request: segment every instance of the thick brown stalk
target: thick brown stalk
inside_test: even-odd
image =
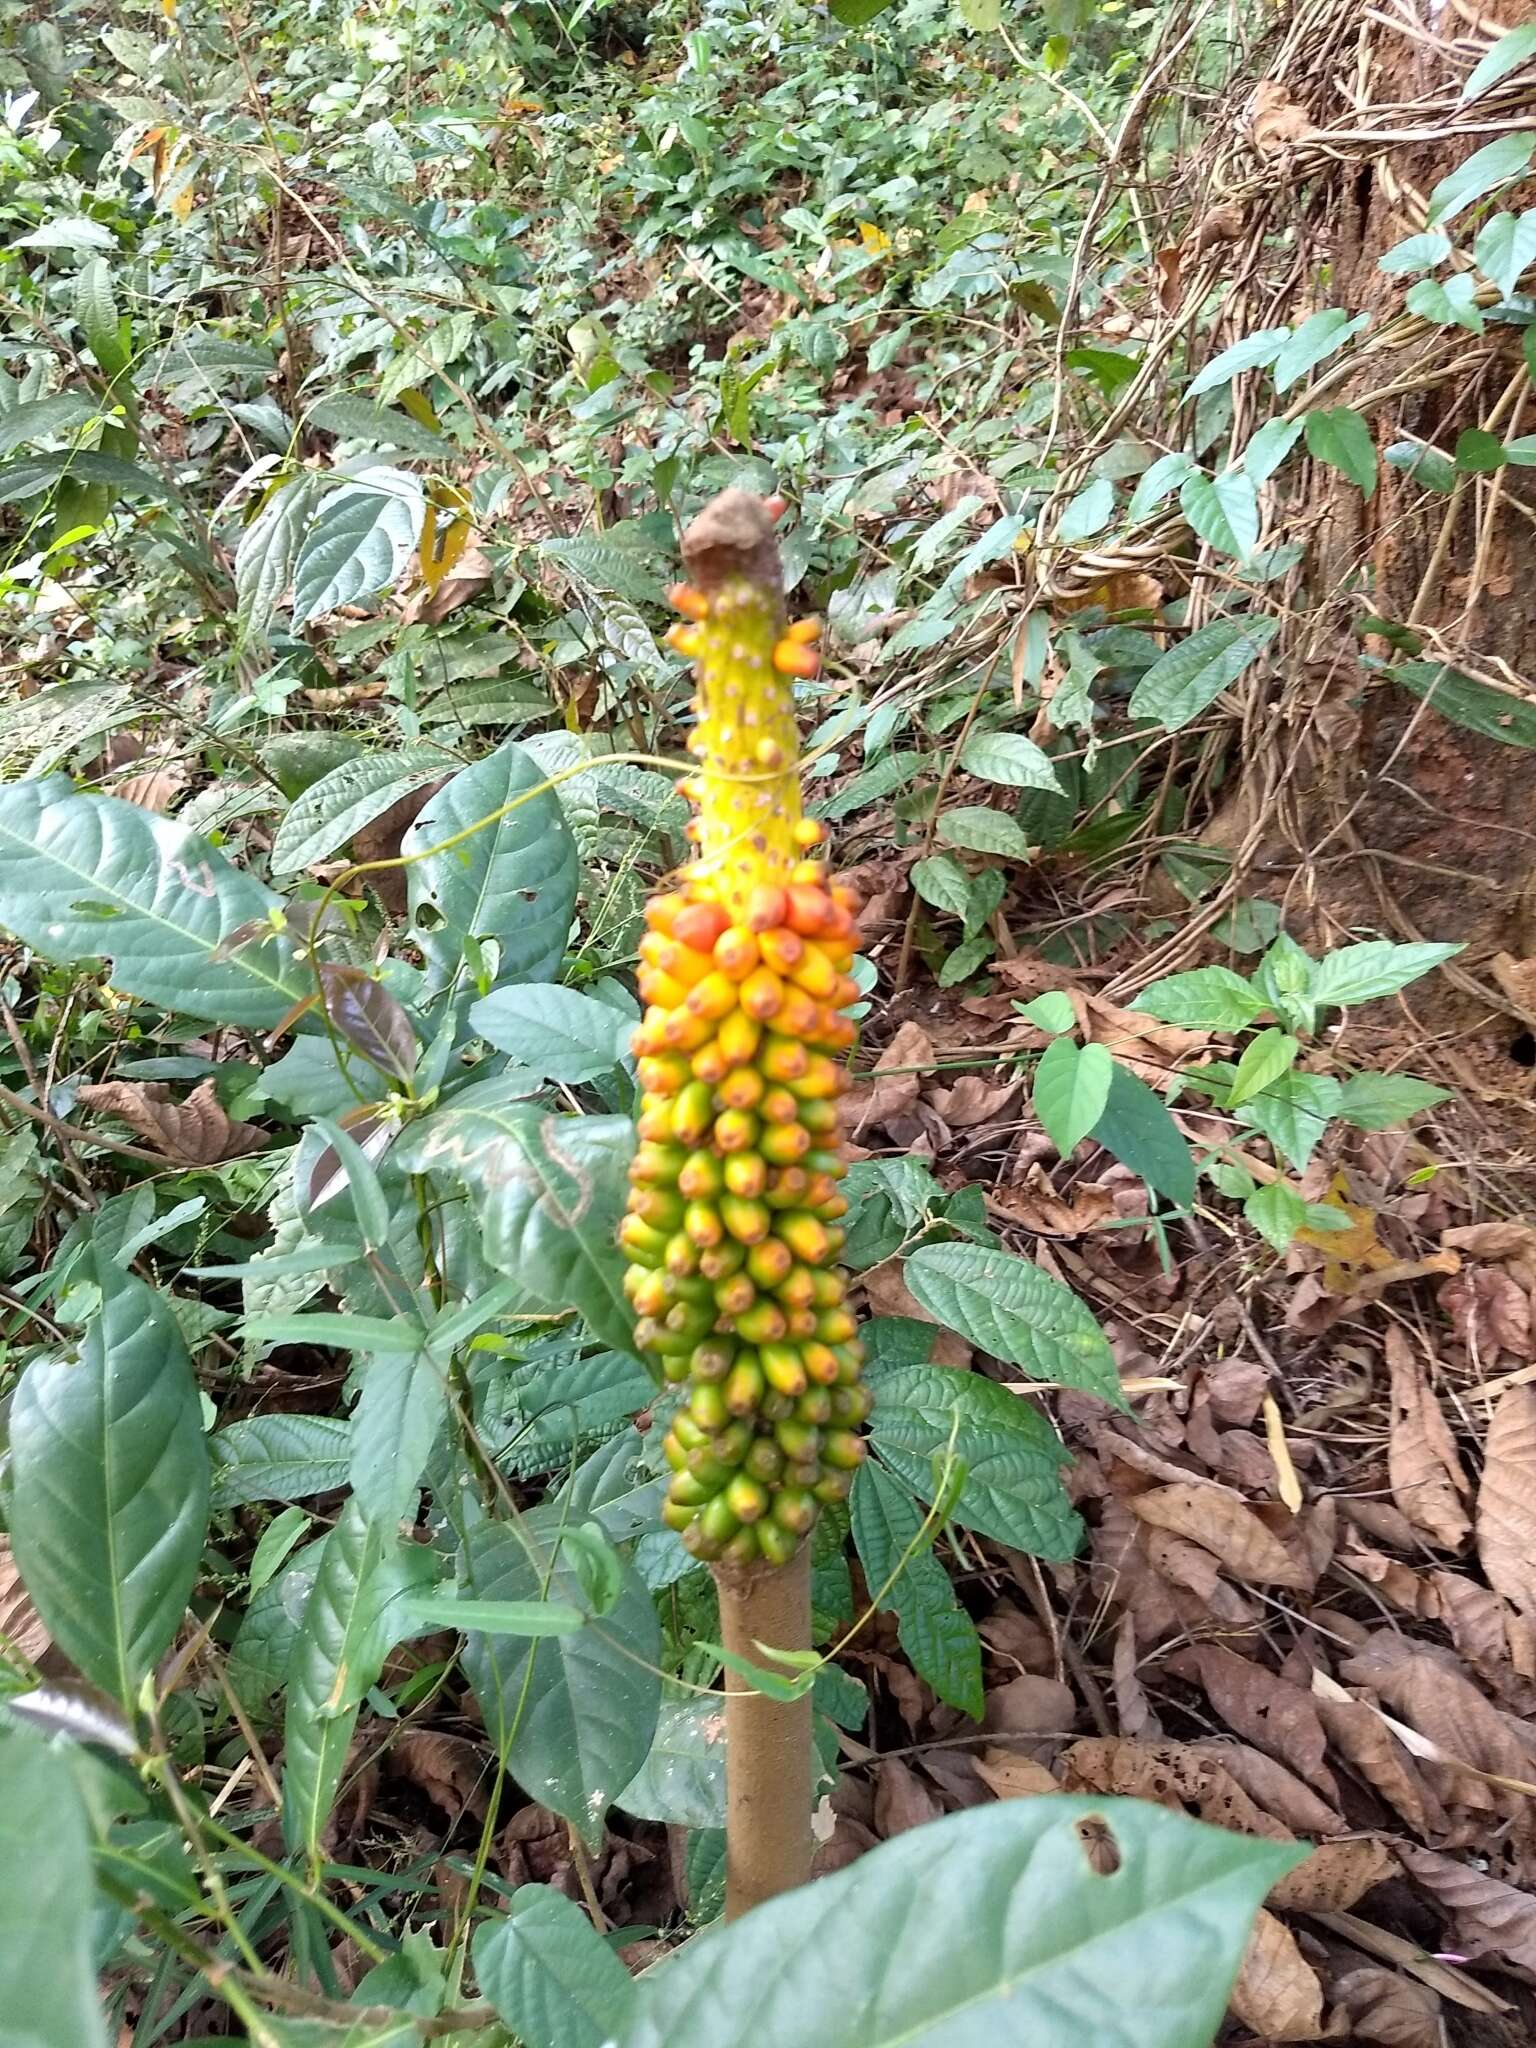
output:
[[[811,1825],[813,1750],[812,1705],[809,1695],[789,1704],[770,1698],[727,1670],[726,1733],[727,1789],[727,1918],[734,1919],[772,1897],[809,1881],[813,1848]],[[783,1568],[715,1566],[723,1644],[728,1653],[773,1671],[758,1645],[802,1653],[811,1647],[810,1546],[807,1542]]]

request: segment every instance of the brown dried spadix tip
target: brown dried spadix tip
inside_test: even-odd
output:
[[[682,554],[690,578],[696,587],[707,592],[734,578],[741,578],[778,593],[783,577],[772,517],[765,501],[746,490],[730,489],[716,496],[689,524],[682,537]]]

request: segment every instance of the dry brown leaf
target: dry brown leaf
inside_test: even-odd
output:
[[[1000,1800],[1054,1793],[1059,1789],[1053,1775],[1045,1766],[1029,1758],[1001,1748],[988,1748],[975,1761],[975,1772]]]
[[[1001,1118],[1017,1097],[1023,1082],[1017,1079],[996,1081],[975,1074],[962,1074],[951,1087],[935,1087],[927,1097],[933,1109],[953,1129],[966,1129],[991,1123]]]
[[[1343,1816],[1279,1761],[1246,1743],[1215,1737],[1201,1739],[1188,1745],[1192,1750],[1212,1758],[1225,1769],[1258,1805],[1291,1831],[1307,1835],[1344,1833],[1346,1826]]]
[[[1373,2044],[1375,2048],[1443,2048],[1445,2038],[1439,1997],[1428,1987],[1380,1966],[1363,1964],[1334,1980],[1331,1989],[1335,2012],[1347,2019],[1350,2038]]]
[[[1332,1804],[1337,1804],[1338,1789],[1325,1763],[1326,1735],[1311,1694],[1262,1666],[1216,1644],[1203,1644],[1191,1653],[1214,1711],[1237,1733],[1290,1768]]]
[[[1440,1243],[1446,1248],[1470,1253],[1477,1257],[1498,1259],[1536,1255],[1536,1225],[1521,1221],[1490,1221],[1476,1224],[1447,1228],[1440,1233]]]
[[[1267,79],[1258,83],[1251,102],[1250,133],[1256,151],[1262,156],[1269,157],[1287,152],[1298,142],[1315,132],[1306,111],[1291,96],[1287,87],[1278,81]]]
[[[1274,1840],[1291,1840],[1290,1831],[1256,1805],[1231,1775],[1211,1757],[1178,1742],[1144,1743],[1118,1738],[1093,1738],[1077,1741],[1061,1756],[1062,1790],[1144,1798],[1178,1811],[1193,1811],[1210,1824]]]
[[[1536,1357],[1533,1345],[1529,1296],[1501,1266],[1473,1266],[1453,1276],[1438,1292],[1439,1305],[1450,1315],[1459,1337],[1475,1355],[1485,1359],[1500,1349],[1528,1362]]]
[[[1438,1798],[1424,1782],[1412,1758],[1369,1704],[1363,1701],[1318,1699],[1318,1711],[1335,1750],[1364,1782],[1373,1788],[1421,1836],[1438,1835],[1444,1832],[1445,1818]]]
[[[1417,1351],[1398,1324],[1387,1327],[1384,1346],[1391,1379],[1391,1409],[1387,1470],[1393,1499],[1408,1520],[1442,1548],[1459,1549],[1472,1528],[1461,1501],[1468,1487],[1452,1434],[1429,1383]]]
[[[1260,1909],[1230,1998],[1231,2011],[1243,2024],[1272,2043],[1322,2039],[1327,2031],[1323,2016],[1323,1989],[1318,1975],[1306,1961],[1291,1931],[1268,1911]]]
[[[1278,1910],[1315,1911],[1351,1910],[1370,1889],[1396,1874],[1398,1865],[1388,1846],[1374,1838],[1361,1837],[1317,1844],[1302,1864],[1275,1883],[1267,1902]]]
[[[1302,1589],[1310,1586],[1310,1574],[1242,1500],[1218,1488],[1185,1482],[1164,1486],[1133,1497],[1128,1504],[1138,1519],[1196,1543],[1212,1553],[1230,1576],[1263,1584]]]
[[[51,1646],[51,1635],[32,1604],[14,1561],[9,1540],[0,1535],[0,1640],[0,1656],[8,1652],[31,1664],[37,1664]]]
[[[1483,1474],[1477,1498],[1476,1548],[1489,1584],[1524,1615],[1536,1611],[1536,1387],[1522,1386],[1505,1391],[1494,1410],[1486,1436]]]
[[[1078,1718],[1078,1708],[1071,1688],[1055,1679],[1026,1673],[986,1692],[984,1726],[988,1731],[1035,1736],[1062,1736],[1072,1733]]]
[[[874,1822],[876,1834],[883,1840],[940,1816],[944,1809],[936,1793],[900,1758],[890,1758],[880,1763],[875,1791]]]
[[[917,1106],[924,1073],[932,1069],[934,1057],[932,1040],[922,1026],[913,1021],[902,1024],[886,1047],[881,1051],[870,1076],[850,1089],[844,1099],[849,1134],[856,1139],[868,1125],[886,1123],[891,1117],[907,1115]]]
[[[1510,2011],[1510,2004],[1489,1988],[1426,1955],[1417,1944],[1351,1913],[1321,1913],[1314,1916],[1320,1925],[1368,1953],[1395,1964],[1444,1998],[1467,2010],[1491,2015]]]
[[[180,765],[143,770],[126,778],[111,789],[110,793],[120,799],[156,813],[165,813],[175,799],[187,786],[189,777]]]
[[[1473,1958],[1496,1956],[1536,1982],[1536,1898],[1455,1858],[1406,1844],[1400,1847],[1400,1860],[1410,1876],[1449,1916],[1453,1928],[1446,1946]]]
[[[467,1811],[481,1821],[487,1810],[491,1768],[484,1753],[470,1739],[428,1729],[414,1729],[405,1733],[385,1751],[385,1761],[392,1776],[403,1776],[414,1782],[431,1802],[454,1823]]]
[[[211,1165],[264,1147],[268,1135],[257,1126],[232,1120],[218,1101],[212,1076],[200,1083],[183,1104],[173,1101],[169,1084],[158,1082],[113,1081],[81,1085],[76,1100],[87,1108],[116,1117],[167,1158],[190,1165]]]
[[[1517,959],[1507,952],[1502,951],[1494,955],[1490,963],[1494,976],[1516,1014],[1528,1024],[1536,1025],[1536,958]]]

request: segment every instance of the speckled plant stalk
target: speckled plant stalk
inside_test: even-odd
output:
[[[688,829],[695,857],[648,909],[639,982],[646,1009],[636,1040],[642,1101],[630,1207],[621,1230],[639,1342],[684,1394],[664,1443],[673,1474],[663,1515],[692,1551],[715,1567],[726,1648],[762,1662],[755,1644],[794,1651],[810,1647],[808,1536],[823,1505],[844,1500],[865,1448],[858,1431],[872,1405],[838,1260],[846,1203],[836,1102],[855,1028],[844,1012],[856,998],[854,902],[815,855],[823,828],[802,816],[792,678],[816,673],[815,622],[786,624],[772,503],[732,490],[712,501],[682,537],[689,582],[672,594],[685,620],[668,638],[696,662],[696,769],[681,786],[698,810]],[[810,1701],[775,1702],[728,1674],[728,1908],[733,1915],[806,1878],[810,1860]]]

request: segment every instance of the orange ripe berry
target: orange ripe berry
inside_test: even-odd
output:
[[[830,1052],[843,1052],[848,1050],[857,1042],[858,1028],[856,1021],[824,1009],[816,1037]]]
[[[779,1169],[771,1175],[765,1197],[770,1206],[789,1207],[802,1203],[811,1178],[804,1168],[797,1165]]]
[[[802,957],[790,973],[793,982],[821,1004],[829,1001],[835,994],[841,977],[824,952],[813,943],[805,947]]]
[[[822,629],[821,619],[814,617],[807,617],[792,622],[786,629],[785,637],[793,642],[806,645],[813,645],[820,640]]]
[[[807,885],[824,889],[827,882],[827,868],[825,862],[814,860],[804,860],[795,864],[790,876],[791,885]]]
[[[784,998],[784,982],[770,969],[760,966],[739,987],[740,1008],[750,1017],[762,1022],[774,1015]],[[733,988],[733,1001],[738,992]]]
[[[827,837],[827,828],[821,820],[809,818],[801,818],[792,829],[792,836],[797,845],[807,850],[821,844]]]
[[[798,1122],[768,1126],[762,1133],[759,1141],[762,1157],[774,1166],[787,1166],[797,1164],[812,1147],[811,1135]]]
[[[679,892],[666,892],[651,899],[646,908],[645,917],[648,925],[654,932],[669,933],[674,919],[687,903],[687,899]]]
[[[792,1265],[790,1270],[774,1290],[783,1306],[793,1311],[814,1307],[817,1301],[817,1277],[813,1269],[804,1266]],[[792,1260],[793,1256],[788,1247],[780,1245],[785,1257]]]
[[[670,1101],[647,1101],[637,1122],[637,1130],[640,1140],[651,1143],[663,1143],[669,1141],[672,1135],[672,1114]]]
[[[745,1066],[753,1059],[762,1036],[761,1025],[743,1009],[736,1009],[720,1023],[718,1045],[727,1069]]]
[[[831,1100],[843,1091],[843,1077],[840,1069],[823,1054],[809,1055],[805,1073],[796,1082],[797,1093],[805,1100]]]
[[[782,674],[805,679],[814,678],[819,672],[820,658],[813,648],[792,639],[786,634],[774,647],[772,656],[773,666]]]
[[[787,920],[792,930],[806,937],[818,937],[826,926],[828,913],[833,907],[826,893],[818,885],[796,881],[788,891],[788,911]]]
[[[705,594],[687,583],[679,583],[671,588],[668,594],[668,600],[672,607],[689,620],[701,622],[709,616],[709,603]]]
[[[786,1334],[793,1340],[803,1341],[815,1337],[816,1316],[812,1309],[791,1310],[786,1318]]]
[[[675,1096],[692,1077],[686,1061],[671,1054],[662,1054],[639,1059],[637,1066],[637,1074],[642,1090],[649,1094],[659,1096]]]
[[[657,969],[642,967],[637,977],[637,984],[642,1000],[648,1005],[656,1006],[666,1011],[674,1010],[686,1000],[688,993],[686,986],[672,976]]]
[[[694,1056],[692,1060],[692,1073],[697,1080],[716,1085],[723,1080],[730,1069],[730,1062],[718,1038],[704,1045]]]
[[[761,1051],[759,1063],[763,1075],[768,1081],[785,1083],[798,1081],[808,1071],[811,1055],[805,1045],[797,1040],[770,1034]]]
[[[729,1110],[721,1113],[714,1121],[713,1130],[715,1144],[721,1153],[729,1154],[747,1151],[757,1143],[760,1126],[757,1118],[748,1112]]]
[[[837,881],[832,884],[830,892],[834,902],[852,916],[856,916],[862,906],[859,892],[845,881]]]
[[[692,1055],[711,1039],[712,1022],[684,1008],[669,1012],[662,1034],[669,1050]]]
[[[702,651],[703,637],[696,625],[688,624],[675,624],[668,628],[663,637],[667,645],[690,659],[697,658]]]
[[[800,1105],[794,1094],[788,1088],[776,1087],[768,1090],[762,1097],[760,1112],[766,1125],[778,1125],[792,1124],[799,1119]]]
[[[680,943],[702,953],[710,953],[721,934],[729,925],[730,919],[724,909],[717,903],[695,901],[677,915],[672,927],[672,936]]]
[[[744,979],[760,963],[761,953],[757,936],[743,925],[732,925],[722,932],[714,946],[714,958],[717,968],[735,980]]]
[[[717,1024],[737,1007],[737,987],[728,976],[716,970],[705,975],[693,988],[687,997],[687,1008],[696,1016]]]
[[[805,949],[804,941],[797,933],[784,926],[761,934],[758,943],[762,959],[776,972],[782,975],[791,973],[803,957]]]
[[[810,1378],[821,1386],[831,1386],[837,1383],[839,1376],[839,1362],[835,1353],[826,1343],[813,1341],[802,1345],[802,1361]]]
[[[791,986],[786,988],[781,1002],[772,1019],[775,1029],[787,1037],[809,1040],[816,1030],[820,1008],[804,990]]]
[[[763,885],[753,890],[747,905],[746,923],[753,932],[760,934],[786,923],[787,897],[784,889],[776,885]]]
[[[743,1066],[727,1074],[719,1085],[718,1098],[721,1108],[744,1111],[756,1108],[763,1102],[765,1086],[762,1076],[752,1066]]]

